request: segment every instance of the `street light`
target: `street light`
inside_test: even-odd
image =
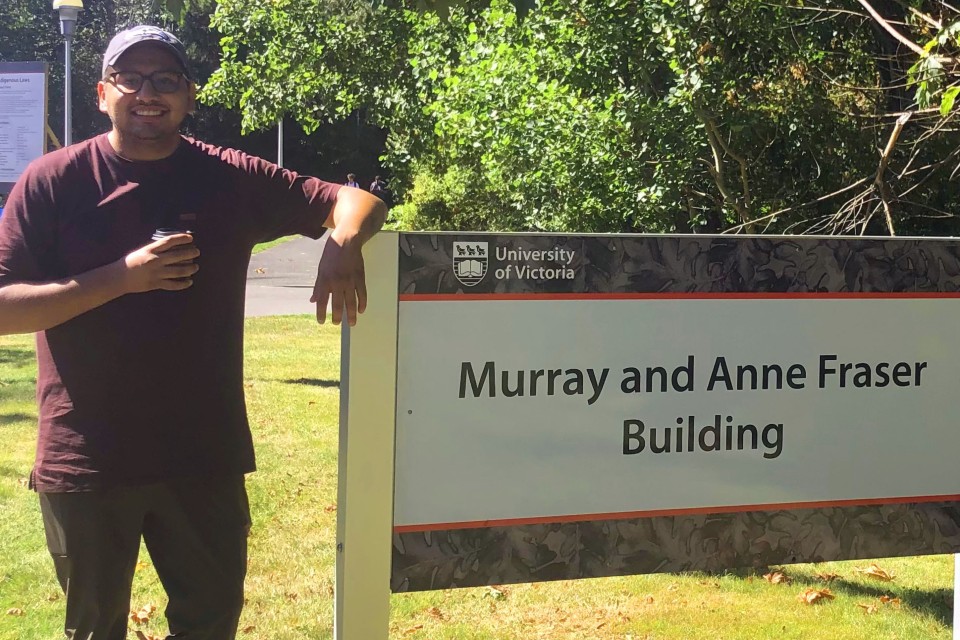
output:
[[[79,12],[83,9],[83,0],[54,0],[53,7],[59,14],[61,29],[65,42],[65,71],[64,80],[65,102],[64,146],[72,145],[72,119],[71,86],[72,67],[71,62],[71,46],[76,27]]]

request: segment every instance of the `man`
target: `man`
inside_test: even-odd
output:
[[[343,185],[353,188],[359,188],[359,184],[356,179],[356,175],[350,172],[347,176],[347,180]]]
[[[218,640],[234,637],[242,605],[249,517],[243,476],[255,468],[243,397],[242,342],[245,279],[251,249],[256,243],[294,233],[317,237],[331,228],[311,298],[321,323],[332,296],[333,322],[354,322],[367,303],[361,246],[382,226],[386,207],[370,194],[290,173],[262,160],[179,136],[179,126],[194,108],[196,91],[181,42],[155,27],[138,27],[119,33],[108,46],[97,91],[100,109],[112,119],[111,132],[40,158],[29,167],[11,193],[0,226],[0,334],[37,332],[39,427],[37,458],[29,481],[39,494],[47,541],[66,600],[66,637],[88,640],[125,639],[132,578],[142,535],[170,601],[166,611],[171,637]],[[176,228],[178,233],[155,234],[158,228]]]

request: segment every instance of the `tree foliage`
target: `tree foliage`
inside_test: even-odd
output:
[[[155,24],[176,33],[186,45],[196,79],[202,85],[220,64],[220,34],[210,24],[214,0],[200,0],[180,6],[180,14],[167,0],[85,0],[73,46],[73,138],[78,141],[105,131],[110,121],[97,108],[95,87],[100,75],[102,55],[108,41],[117,31],[138,24]],[[56,15],[48,0],[1,0],[0,5],[0,61],[43,61],[48,63],[48,122],[57,139],[63,140],[63,94],[64,46]],[[353,118],[350,122],[339,121],[310,136],[301,135],[293,125],[286,128],[285,165],[296,170],[339,181],[349,170],[370,178],[381,169],[376,159],[383,145],[383,132]],[[271,159],[276,158],[277,140],[276,121],[270,122],[264,130],[241,135],[240,114],[219,105],[203,105],[185,124],[185,132],[211,143],[233,147]]]
[[[391,173],[391,186],[405,202],[394,212],[404,227],[576,231],[715,231],[728,230],[845,233],[955,233],[958,195],[954,173],[960,159],[960,141],[952,123],[957,113],[960,12],[941,0],[787,0],[780,4],[743,0],[531,0],[475,2],[448,0],[274,0],[264,3],[219,0],[211,27],[191,18],[210,0],[103,0],[101,7],[139,4],[140,12],[163,10],[168,21],[184,10],[182,29],[209,74],[201,98],[239,114],[245,132],[272,127],[283,116],[295,118],[309,132],[370,124],[386,132],[382,161]],[[41,0],[15,0],[0,7],[0,28],[37,32],[36,42],[51,48],[59,44],[36,20]],[[352,145],[354,162],[363,154],[358,132]],[[104,34],[110,26],[108,10],[102,19]],[[96,69],[96,56],[83,64]]]

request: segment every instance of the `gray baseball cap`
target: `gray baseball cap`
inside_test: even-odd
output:
[[[181,41],[168,32],[154,26],[140,25],[117,33],[110,42],[103,59],[102,76],[106,76],[108,67],[113,67],[122,54],[135,45],[145,42],[154,42],[166,46],[180,63],[185,74],[190,77],[189,67],[185,48]]]

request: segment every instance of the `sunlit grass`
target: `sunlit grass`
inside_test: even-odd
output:
[[[784,567],[792,583],[775,585],[764,580],[761,572],[733,572],[721,576],[698,574],[643,576],[393,595],[390,637],[399,640],[527,640],[531,639],[664,640],[868,639],[945,640],[951,637],[952,556],[878,560],[896,579],[881,583],[853,570],[869,563],[861,561]],[[339,328],[299,316],[248,320],[245,381],[259,470],[247,479],[253,515],[246,607],[241,620],[241,640],[332,639],[339,364]],[[36,497],[24,485],[34,456],[36,408],[34,402],[35,368],[32,337],[0,337],[0,629],[0,640],[49,640],[60,636],[63,603],[45,547]],[[155,604],[159,611],[151,621],[135,628],[162,638],[164,597],[145,552],[136,575],[132,607]],[[814,606],[802,604],[796,596],[807,587],[830,588],[836,599]],[[869,615],[860,604],[878,603],[881,594],[900,598],[899,608],[885,604]],[[820,582],[817,573],[840,574],[830,585]]]
[[[258,244],[253,247],[252,254],[254,255],[288,241],[294,238],[296,236],[287,236],[267,242]]]

